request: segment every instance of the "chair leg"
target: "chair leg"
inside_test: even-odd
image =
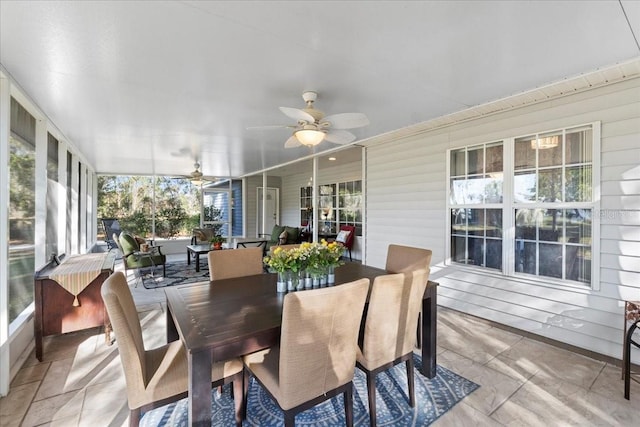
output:
[[[409,400],[409,404],[411,408],[415,406],[415,400],[414,377],[414,366],[413,355],[411,354],[406,362],[407,378],[408,384]]]
[[[369,408],[370,422],[370,427],[376,427],[377,424],[376,419],[376,395],[375,374],[371,372],[367,371],[366,374],[367,385],[368,397]]]
[[[250,373],[248,368],[244,366],[243,373],[243,387],[242,398],[243,402],[242,413],[242,420],[246,419],[247,411],[248,394],[250,378]]]
[[[166,264],[167,263],[163,264],[163,277],[166,277]]]
[[[232,388],[234,401],[236,427],[242,427],[242,421],[246,413],[246,407],[244,397],[244,374],[240,374],[236,379],[234,379]]]
[[[132,409],[130,410],[129,421],[129,426],[132,427],[138,427],[140,419],[141,413],[140,407],[136,409]]]
[[[284,426],[287,427],[294,427],[295,425],[295,414],[292,412],[285,412],[284,415]]]
[[[345,418],[347,427],[352,427],[354,422],[353,409],[353,392],[352,387],[348,387],[344,394]]]
[[[349,250],[349,254],[350,262],[352,262],[352,253],[350,248]]]
[[[632,336],[640,321],[638,320],[631,326],[627,332],[624,344],[624,396],[626,400],[630,400],[630,390],[631,366],[630,354],[631,352]]]

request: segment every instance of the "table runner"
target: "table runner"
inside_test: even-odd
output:
[[[98,253],[94,254],[76,255],[69,257],[60,264],[49,277],[74,296],[73,306],[79,306],[78,294],[82,292],[101,272],[104,264],[107,257],[107,253]]]

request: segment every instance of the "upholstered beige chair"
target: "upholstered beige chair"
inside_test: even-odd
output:
[[[362,279],[333,287],[289,293],[284,298],[280,345],[245,356],[245,392],[248,388],[250,370],[284,412],[285,426],[294,426],[295,415],[339,394],[344,394],[345,415],[348,427],[353,425],[353,398],[352,383],[355,367],[358,331],[369,286],[369,279]]]
[[[389,244],[386,261],[386,270],[390,273],[397,273],[408,272],[420,269],[426,269],[430,268],[432,254],[432,250],[393,244]]]
[[[369,402],[370,426],[376,426],[376,395],[375,378],[376,374],[404,361],[406,365],[409,393],[409,403],[412,408],[415,404],[413,367],[413,352],[415,340],[415,325],[417,321],[422,299],[428,279],[428,270],[422,269],[413,272],[387,275],[376,277],[372,286],[362,335],[357,354],[357,366],[366,373]]]
[[[399,245],[389,244],[386,262],[386,269],[388,273],[400,273],[414,271],[420,269],[430,269],[432,254],[432,250],[426,249]],[[422,347],[422,335],[421,320],[422,312],[419,313],[416,331],[416,342],[418,347]]]
[[[137,426],[142,412],[157,408],[188,396],[188,364],[185,348],[181,341],[175,341],[151,350],[145,350],[140,323],[134,302],[124,274],[116,271],[102,285],[101,293],[115,333],[126,382],[128,405],[130,409],[130,426]],[[233,382],[233,386],[237,426],[241,424],[243,400],[243,366],[240,358],[213,364],[211,373],[212,387]]]
[[[263,250],[260,246],[247,248],[209,251],[208,255],[208,260],[210,280],[218,280],[259,274],[263,273]]]

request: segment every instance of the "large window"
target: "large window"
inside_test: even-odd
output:
[[[9,322],[15,320],[19,314],[33,302],[33,276],[35,269],[35,248],[34,244],[35,226],[35,118],[31,115],[13,99],[11,99],[11,132],[9,140],[9,186],[10,190],[9,223],[9,266],[8,270],[9,282]]]
[[[356,226],[356,235],[362,236],[362,180],[352,181],[321,185],[318,188],[318,220],[319,234],[336,234],[341,225],[352,225]],[[312,206],[312,202],[313,196],[311,187],[300,187],[300,217],[301,225],[305,226],[313,223]]]
[[[497,270],[508,275],[527,275],[588,284],[592,283],[593,222],[596,203],[593,193],[594,135],[599,134],[598,124],[588,125],[520,137],[493,143],[476,145],[450,151],[449,168],[450,262]],[[511,234],[502,231],[513,230]]]

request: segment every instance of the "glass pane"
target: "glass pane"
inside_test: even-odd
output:
[[[502,143],[493,145],[488,145],[486,148],[486,166],[485,170],[487,173],[503,172],[503,147]]]
[[[562,134],[555,133],[551,134],[540,135],[537,141],[538,150],[538,166],[540,167],[557,166],[562,165]]]
[[[562,272],[563,268],[562,264],[562,245],[548,244],[539,244],[539,275],[556,278],[562,278]]]
[[[480,238],[468,238],[468,255],[467,264],[472,265],[480,266],[484,266],[484,239]]]
[[[540,170],[538,176],[538,201],[543,202],[562,202],[562,189],[561,168],[553,168],[555,169]]]
[[[541,218],[542,220],[538,232],[538,239],[542,241],[549,241],[558,242],[562,240],[562,210],[556,209],[541,210]]]
[[[515,202],[530,202],[535,201],[536,193],[536,174],[533,172],[520,172],[515,174],[514,179],[514,198]]]
[[[484,179],[484,203],[502,203],[503,197],[502,198],[503,181],[503,177],[501,173],[499,174],[495,174],[495,176],[489,176]]]
[[[466,202],[467,180],[463,178],[452,178],[450,186],[450,203],[455,205],[456,204],[465,204]]]
[[[591,209],[567,209],[565,212],[566,241],[570,243],[576,243],[588,245],[591,245],[591,232],[592,226]]]
[[[535,137],[533,136],[526,137],[515,139],[515,152],[514,156],[515,162],[514,167],[516,170],[523,169],[530,169],[536,167],[536,150],[532,148],[532,140],[535,145]]]
[[[486,209],[486,236],[491,237],[502,237],[502,209]]]
[[[9,286],[8,290],[9,304],[9,322],[13,321],[34,300],[33,287],[33,275],[35,271],[35,245],[35,148],[32,144],[11,136],[9,140],[9,236],[9,259],[8,274]]]
[[[484,209],[469,209],[468,228],[468,234],[478,236],[484,236],[485,223],[484,218]]]
[[[565,187],[565,200],[569,202],[587,202],[591,201],[592,187],[592,168],[589,164],[588,166],[579,166],[566,168],[565,173],[566,186]]]
[[[532,274],[536,274],[536,243],[517,240],[515,247],[515,271],[523,273]]]
[[[467,183],[465,203],[472,204],[479,204],[484,202],[484,198],[485,188],[487,181],[483,176],[478,176],[474,177],[470,177],[467,181]]]
[[[466,214],[467,209],[451,209],[451,234],[466,235],[467,230],[466,219],[467,215]]]
[[[590,248],[581,247],[568,245],[566,248],[566,268],[565,275],[566,279],[587,283],[590,283],[591,279],[591,252]]]
[[[465,263],[466,257],[465,252],[466,254],[466,246],[465,241],[467,240],[463,237],[452,237],[451,242],[451,257],[454,262]]]
[[[482,145],[481,147],[468,150],[468,175],[480,174],[484,173],[484,148]]]
[[[565,160],[566,164],[587,163],[592,163],[592,133],[591,126],[587,128],[583,128],[568,130],[566,133],[566,158]]]
[[[516,233],[516,239],[536,240],[536,235],[538,218],[540,214],[539,210],[529,209],[518,209],[515,211]]]
[[[501,270],[502,264],[502,240],[486,239],[486,267]]]
[[[51,255],[58,254],[58,192],[60,187],[58,183],[58,148],[59,142],[50,134],[48,134],[47,155],[47,175],[46,232],[45,259],[50,259]]]
[[[450,154],[451,159],[450,160],[451,164],[450,165],[450,174],[453,176],[463,176],[466,174],[465,167],[465,155],[466,151],[464,149],[460,150],[452,150]]]

